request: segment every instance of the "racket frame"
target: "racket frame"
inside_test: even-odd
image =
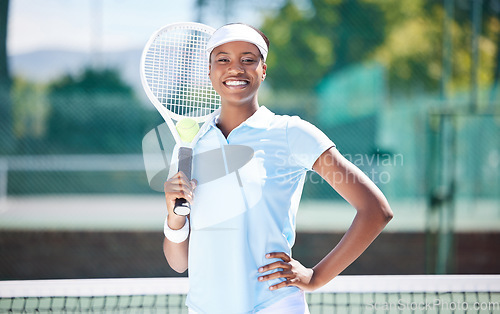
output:
[[[146,73],[147,58],[153,45],[158,38],[166,32],[180,30],[189,30],[198,31],[210,35],[216,32],[214,28],[203,24],[191,22],[185,22],[181,23],[176,23],[165,25],[153,33],[147,42],[142,52],[140,64],[140,72],[141,82],[144,90],[149,99],[165,121],[173,136],[175,141],[179,147],[179,154],[178,159],[179,171],[183,171],[191,180],[192,154],[192,149],[200,137],[208,126],[207,121],[217,113],[220,105],[220,99],[213,89],[210,91],[216,94],[216,99],[219,99],[217,106],[212,112],[202,116],[186,116],[180,115],[170,110],[163,105],[151,89]],[[199,124],[204,123],[192,141],[189,143],[182,141],[173,121],[178,121],[185,118],[189,118],[194,120]],[[177,199],[174,211],[176,214],[184,216],[190,214],[190,204],[184,199]],[[209,65],[206,59],[207,79],[208,77],[208,69]],[[204,50],[201,55],[206,56]],[[189,164],[189,170],[185,167]]]

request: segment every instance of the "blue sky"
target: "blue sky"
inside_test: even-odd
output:
[[[99,47],[103,51],[114,51],[142,47],[153,32],[162,26],[173,22],[194,21],[195,17],[195,11],[193,5],[194,0],[51,0],[10,0],[8,32],[8,51],[10,55],[46,49],[63,49],[90,52]],[[95,13],[100,11],[101,18]]]

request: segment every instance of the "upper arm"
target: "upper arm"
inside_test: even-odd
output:
[[[289,150],[292,158],[295,164],[308,170],[311,170],[314,163],[323,152],[329,148],[336,146],[320,129],[308,122],[297,117],[292,117],[288,120],[287,131],[287,141]]]
[[[392,213],[385,197],[380,190],[362,171],[343,156],[334,146],[322,153],[313,165],[313,169],[325,180],[347,201],[359,212],[360,211],[372,209],[375,206],[380,209],[385,216],[392,217]]]

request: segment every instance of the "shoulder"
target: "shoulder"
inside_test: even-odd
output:
[[[266,108],[262,107],[263,116],[265,116],[268,123],[269,128],[281,128],[285,129],[292,128],[298,128],[298,129],[306,127],[311,124],[310,123],[302,119],[298,116],[293,115],[295,116],[277,114]]]
[[[264,107],[261,107],[260,112],[261,121],[267,130],[270,131],[281,130],[286,137],[287,141],[293,141],[299,138],[305,139],[316,138],[320,138],[324,141],[325,135],[321,130],[313,124],[305,120],[298,116],[294,115],[293,116],[276,114]]]
[[[321,131],[318,127],[307,121],[302,119],[298,116],[277,116],[276,122],[285,125],[286,135],[286,140],[289,152],[297,164],[302,166],[307,169],[312,169],[313,164],[324,151],[335,145],[326,134]]]

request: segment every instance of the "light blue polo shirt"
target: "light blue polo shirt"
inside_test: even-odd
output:
[[[241,168],[217,179],[207,182],[199,181],[196,189],[190,218],[191,228],[189,247],[189,263],[188,267],[190,288],[186,302],[187,306],[198,313],[254,313],[297,291],[297,287],[288,287],[272,291],[268,289],[281,280],[258,282],[258,268],[275,261],[264,257],[266,253],[282,251],[290,254],[295,240],[295,221],[306,173],[323,152],[334,145],[328,137],[313,125],[297,117],[276,115],[262,106],[252,116],[232,131],[226,139],[216,126],[217,116],[213,119],[193,150],[195,155],[232,145],[244,145],[253,149],[253,157]],[[198,165],[194,162],[192,176],[195,180],[202,167],[212,167],[207,164]]]

